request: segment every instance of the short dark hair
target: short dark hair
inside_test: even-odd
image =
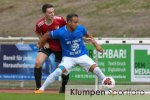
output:
[[[67,18],[67,22],[72,20],[73,17],[78,17],[78,15],[74,13],[70,13],[69,15],[68,13],[66,20]]]
[[[42,7],[42,12],[45,13],[46,13],[47,8],[50,8],[55,7],[51,4],[44,4]]]

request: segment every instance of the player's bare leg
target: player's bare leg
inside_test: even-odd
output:
[[[36,90],[38,90],[41,86],[42,70],[42,67],[41,66],[44,62],[47,57],[48,57],[45,53],[41,52],[38,52],[36,59],[34,71],[35,80],[36,86]]]

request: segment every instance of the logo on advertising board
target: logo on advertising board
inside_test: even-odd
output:
[[[134,58],[132,59],[131,60],[131,81],[136,82],[150,82],[150,46],[148,45],[132,45],[131,48],[131,58]]]

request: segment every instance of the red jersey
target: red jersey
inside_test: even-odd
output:
[[[55,16],[54,17],[52,23],[48,24],[47,23],[45,17],[39,20],[36,24],[36,29],[35,29],[38,34],[39,32],[41,36],[42,35],[48,31],[50,31],[58,29],[63,26],[66,25],[66,22],[63,17]],[[54,51],[61,51],[61,46],[59,42],[59,40],[55,39],[50,39],[46,42],[48,42],[50,46],[50,50],[51,49]]]

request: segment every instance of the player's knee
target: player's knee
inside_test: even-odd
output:
[[[62,74],[61,76],[63,80],[68,80],[69,78],[69,73],[68,75]]]
[[[59,69],[63,70],[62,71],[62,74],[66,72],[67,71],[65,67],[61,65],[60,64]]]
[[[35,68],[40,68],[42,64],[41,62],[37,60],[35,63]]]
[[[93,71],[97,66],[98,65],[94,64],[90,67],[89,71],[93,72]]]

